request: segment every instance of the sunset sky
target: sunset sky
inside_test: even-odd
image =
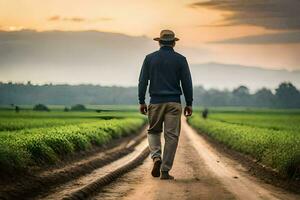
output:
[[[40,32],[53,30],[74,31],[95,30],[103,32],[111,32],[120,33],[132,36],[146,36],[150,39],[157,36],[161,29],[173,29],[180,39],[177,46],[185,52],[189,51],[185,49],[194,49],[202,54],[187,54],[190,63],[218,62],[222,63],[237,64],[273,69],[300,70],[300,0],[253,0],[249,1],[243,0],[213,0],[209,1],[185,0],[59,0],[0,0],[0,31],[17,31],[25,29],[32,29]]]

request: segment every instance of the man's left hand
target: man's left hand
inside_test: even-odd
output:
[[[186,106],[184,110],[184,115],[187,117],[191,116],[193,111],[192,110],[192,106]]]

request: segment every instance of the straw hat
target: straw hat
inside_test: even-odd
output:
[[[176,36],[175,38],[175,33],[173,31],[169,30],[162,30],[160,33],[160,37],[157,37],[152,40],[159,41],[177,41],[179,40]]]

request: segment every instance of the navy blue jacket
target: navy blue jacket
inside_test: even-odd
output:
[[[153,104],[169,102],[180,102],[180,96],[183,90],[184,95],[187,106],[191,106],[193,99],[193,89],[191,76],[188,64],[186,58],[173,50],[173,48],[168,46],[163,46],[157,51],[147,55],[145,59],[140,73],[138,89],[139,101],[140,105],[145,103],[145,95],[147,88],[149,79],[150,81],[149,91],[150,95],[150,103]]]

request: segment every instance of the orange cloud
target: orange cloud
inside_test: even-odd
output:
[[[60,20],[60,16],[56,15],[55,16],[49,17],[48,20],[51,21],[59,21]]]
[[[76,16],[72,17],[62,17],[58,15],[54,15],[56,16],[49,17],[48,20],[49,21],[61,21],[78,22],[82,22],[87,21],[91,22],[102,21],[109,21],[114,19],[107,17],[96,18],[94,19],[89,19],[81,17]]]
[[[72,17],[70,18],[66,17],[62,19],[65,21],[80,22],[86,21],[86,19],[81,17]]]

